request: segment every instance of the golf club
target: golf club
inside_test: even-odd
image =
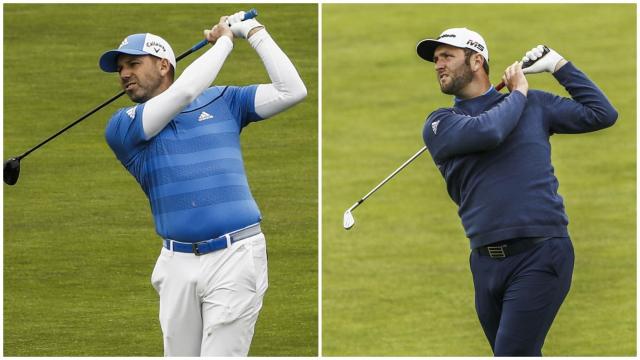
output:
[[[108,105],[125,94],[124,89],[117,94],[88,112],[56,133],[17,157],[10,158],[4,162],[3,179],[6,184],[11,185],[15,185],[18,180],[20,172],[20,161],[31,153],[55,138],[68,130],[104,107]],[[205,38],[191,48],[180,55],[176,58],[176,62],[205,46],[208,42]],[[257,10],[252,8],[245,13],[243,20],[254,18],[258,15]]]
[[[549,49],[545,44],[543,47],[543,51],[542,56],[534,61],[528,60],[524,61],[522,67],[524,69],[531,66],[536,62],[541,59],[547,54],[548,54],[550,50]],[[500,91],[505,85],[504,81],[502,81],[497,85],[495,87],[496,91]]]
[[[398,173],[419,156],[428,148],[425,146],[419,150],[419,151],[406,161],[398,168],[388,176],[368,193],[352,206],[345,211],[343,218],[343,225],[346,230],[351,229],[355,224],[355,220],[352,214],[352,211],[365,201],[369,197]]]

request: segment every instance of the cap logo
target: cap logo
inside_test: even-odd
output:
[[[155,41],[150,41],[146,43],[146,47],[153,48],[156,54],[160,52],[161,49],[164,52],[166,52],[166,50],[163,44],[160,43]]]
[[[119,46],[119,48],[121,48],[127,45],[128,45],[128,41],[126,37],[121,43]]]
[[[454,38],[457,36],[454,34],[443,34],[439,36],[436,40],[441,40],[439,39],[444,38],[451,37],[449,38]]]
[[[468,40],[466,44],[473,47],[477,48],[479,51],[483,51],[484,50],[484,46],[478,42],[472,40]]]

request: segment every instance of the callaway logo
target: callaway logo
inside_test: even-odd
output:
[[[161,50],[165,52],[167,52],[166,51],[165,47],[161,44],[155,41],[151,41],[146,43],[146,47],[153,48],[153,50],[157,53]]]
[[[434,135],[437,135],[437,128],[439,124],[440,120],[432,122],[431,126],[433,131]]]
[[[454,34],[443,34],[439,36],[436,40],[438,40],[442,38],[451,37],[449,38],[454,38],[457,36]]]
[[[199,116],[198,121],[202,121],[206,120],[211,119],[214,117],[208,113],[203,111]]]
[[[120,48],[124,47],[122,46],[128,45],[128,41],[126,37],[121,43],[119,47]]]
[[[127,115],[132,119],[134,119],[135,118],[136,108],[137,107],[134,107],[130,108],[130,109],[126,111]]]
[[[485,50],[484,49],[484,46],[481,44],[477,42],[472,40],[468,40],[467,43],[467,45],[469,45],[478,49],[481,51]]]

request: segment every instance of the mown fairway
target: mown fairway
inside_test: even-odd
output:
[[[149,281],[161,244],[154,230],[147,200],[132,176],[117,161],[105,142],[103,132],[107,120],[116,109],[130,104],[126,96],[22,161],[21,178],[15,187],[4,186],[4,356],[162,356],[162,337],[157,316],[159,300]],[[245,165],[253,193],[261,209],[268,244],[270,287],[257,325],[251,355],[317,355],[317,5],[257,5],[259,19],[294,62],[310,93],[305,101],[291,110],[244,130],[242,135]],[[117,75],[102,73],[97,66],[100,53],[118,46],[124,37],[132,33],[153,32],[170,42],[177,56],[202,39],[202,29],[210,28],[223,15],[250,8],[251,4],[221,5],[115,5],[46,5],[4,4],[4,159],[19,154],[119,91]],[[215,84],[243,85],[270,82],[258,55],[246,41],[239,38]],[[178,63],[179,74],[203,50]]]
[[[510,4],[460,5],[350,5],[324,4],[323,9],[323,333],[323,355],[431,355],[485,356],[492,355],[474,311],[472,280],[468,265],[469,246],[453,203],[448,197],[443,180],[427,152],[355,211],[356,226],[348,232],[342,229],[342,213],[376,184],[423,146],[421,133],[426,116],[436,108],[450,106],[452,98],[439,92],[432,63],[422,61],[414,52],[418,40],[439,35],[446,28],[467,26],[485,36],[491,58],[491,79],[497,84],[505,68],[536,44],[547,44],[588,74],[600,86],[620,113],[615,127],[593,134],[553,136],[553,161],[570,222],[569,228],[577,256],[572,288],[548,336],[543,351],[545,355],[636,355],[636,5],[516,5]],[[530,87],[569,96],[550,74],[528,75]]]

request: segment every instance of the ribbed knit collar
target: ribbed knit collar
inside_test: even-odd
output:
[[[492,85],[484,94],[470,99],[464,99],[454,98],[454,107],[462,110],[466,113],[470,115],[474,116],[486,111],[486,109],[502,99],[506,95],[498,92]]]

